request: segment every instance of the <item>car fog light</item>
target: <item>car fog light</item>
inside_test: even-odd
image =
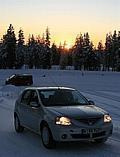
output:
[[[65,134],[64,133],[61,137],[63,138],[61,139],[67,139],[67,135]]]

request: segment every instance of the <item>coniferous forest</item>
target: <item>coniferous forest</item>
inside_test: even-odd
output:
[[[97,46],[98,47],[95,47],[91,40],[88,32],[86,33],[77,35],[75,42],[71,48],[69,49],[66,48],[66,42],[62,45],[57,46],[55,43],[51,43],[51,35],[48,27],[46,28],[45,33],[42,37],[38,35],[36,38],[34,35],[30,35],[26,43],[25,41],[24,32],[21,28],[17,35],[16,37],[16,35],[13,27],[11,23],[8,29],[7,28],[7,33],[3,35],[3,36],[0,43],[0,69],[20,69],[24,67],[26,68],[33,69],[31,68],[40,69],[49,69],[53,67],[51,66],[59,66],[61,70],[62,69],[66,69],[67,66],[72,66],[76,70],[100,71],[110,71],[108,70],[116,71],[120,71],[120,32],[114,31],[114,34],[110,33],[106,34],[106,39],[104,45],[101,40]]]

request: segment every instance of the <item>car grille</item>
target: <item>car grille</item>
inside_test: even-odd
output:
[[[105,131],[98,133],[93,133],[92,136],[93,138],[103,136],[105,136]]]
[[[77,139],[84,139],[91,138],[91,135],[89,134],[71,134],[72,138]],[[103,131],[99,133],[92,133],[92,138],[101,137],[101,136],[105,136],[105,133],[107,132]]]
[[[98,118],[93,118],[81,119],[75,119],[80,122],[88,125],[92,125],[96,123],[103,118],[100,117],[96,117]]]

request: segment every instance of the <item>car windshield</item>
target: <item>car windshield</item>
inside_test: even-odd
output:
[[[68,106],[83,105],[87,105],[89,104],[87,99],[77,91],[76,90],[66,89],[49,89],[47,90],[39,90],[39,94],[42,102],[44,106]]]

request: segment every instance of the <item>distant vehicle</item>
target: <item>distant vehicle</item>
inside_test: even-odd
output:
[[[31,85],[33,84],[33,79],[32,75],[28,74],[15,74],[6,79],[5,83],[6,85],[11,84],[17,86]]]
[[[27,128],[41,135],[43,145],[47,148],[53,148],[56,142],[77,141],[90,141],[96,143],[102,143],[106,141],[108,137],[112,135],[113,126],[111,117],[109,113],[98,107],[94,105],[94,101],[89,101],[80,93],[76,90],[71,88],[63,87],[29,87],[23,91],[18,99],[15,104],[14,115],[14,124],[16,132],[23,132],[24,128]]]

